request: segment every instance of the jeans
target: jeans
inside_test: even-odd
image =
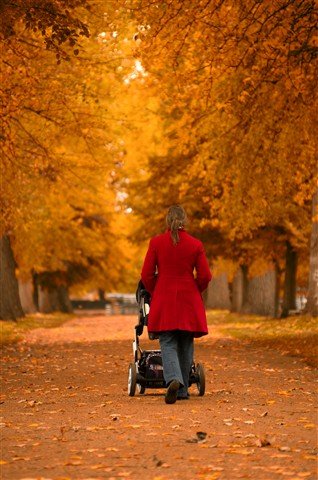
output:
[[[181,385],[177,396],[187,396],[188,392],[190,371],[193,361],[194,346],[193,335],[191,332],[183,331],[168,331],[159,333],[159,339],[162,356],[164,379],[167,385],[173,380],[177,380]]]

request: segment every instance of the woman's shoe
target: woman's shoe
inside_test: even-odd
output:
[[[165,403],[170,404],[172,404],[176,402],[177,398],[177,394],[178,390],[180,387],[180,383],[176,380],[172,380],[167,389],[165,396]]]

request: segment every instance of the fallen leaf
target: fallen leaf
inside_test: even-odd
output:
[[[292,395],[290,391],[284,390],[283,390],[276,392],[280,395],[285,396],[290,396]]]
[[[258,438],[255,440],[255,444],[256,446],[261,448],[262,447],[270,446],[271,444],[271,442],[265,437],[263,438]]]
[[[186,443],[202,443],[206,442],[207,433],[199,431],[200,432],[196,432],[196,437],[186,440]]]
[[[114,469],[110,467],[109,467],[105,464],[95,464],[97,465],[92,465],[90,468],[90,469],[95,470],[100,469],[104,469],[104,471],[106,471],[110,472]]]
[[[271,458],[291,458],[291,456],[287,454],[281,453],[282,454],[277,454],[271,455]]]
[[[278,448],[280,452],[281,451],[283,452],[287,452],[291,451],[291,448],[287,446],[282,446]]]
[[[231,448],[227,450],[226,449],[226,453],[231,453],[243,455],[250,455],[254,453],[254,451],[253,449],[241,448]]]
[[[67,462],[63,465],[68,466],[78,466],[83,464],[84,463],[80,460],[71,460]]]

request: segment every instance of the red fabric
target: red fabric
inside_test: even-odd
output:
[[[173,245],[170,231],[152,238],[143,265],[141,276],[143,283],[151,295],[151,306],[148,321],[148,331],[155,333],[164,331],[181,330],[193,332],[196,337],[204,335],[208,333],[206,317],[201,292],[206,289],[212,277],[202,243],[182,229],[179,233],[180,240],[177,245]],[[194,268],[196,272],[196,279],[194,275]]]

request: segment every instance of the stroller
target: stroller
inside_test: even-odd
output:
[[[164,380],[163,373],[161,350],[142,350],[139,344],[139,338],[142,334],[145,326],[147,326],[150,307],[151,297],[140,280],[136,293],[136,300],[139,307],[139,319],[138,323],[135,327],[135,334],[133,342],[133,349],[134,361],[129,365],[128,374],[128,396],[134,396],[137,389],[140,394],[144,394],[147,388],[166,388],[166,384]],[[203,396],[205,392],[205,372],[202,363],[193,364],[191,368],[189,380],[189,386],[196,384],[199,396]],[[149,339],[154,340],[156,337],[149,333]]]

